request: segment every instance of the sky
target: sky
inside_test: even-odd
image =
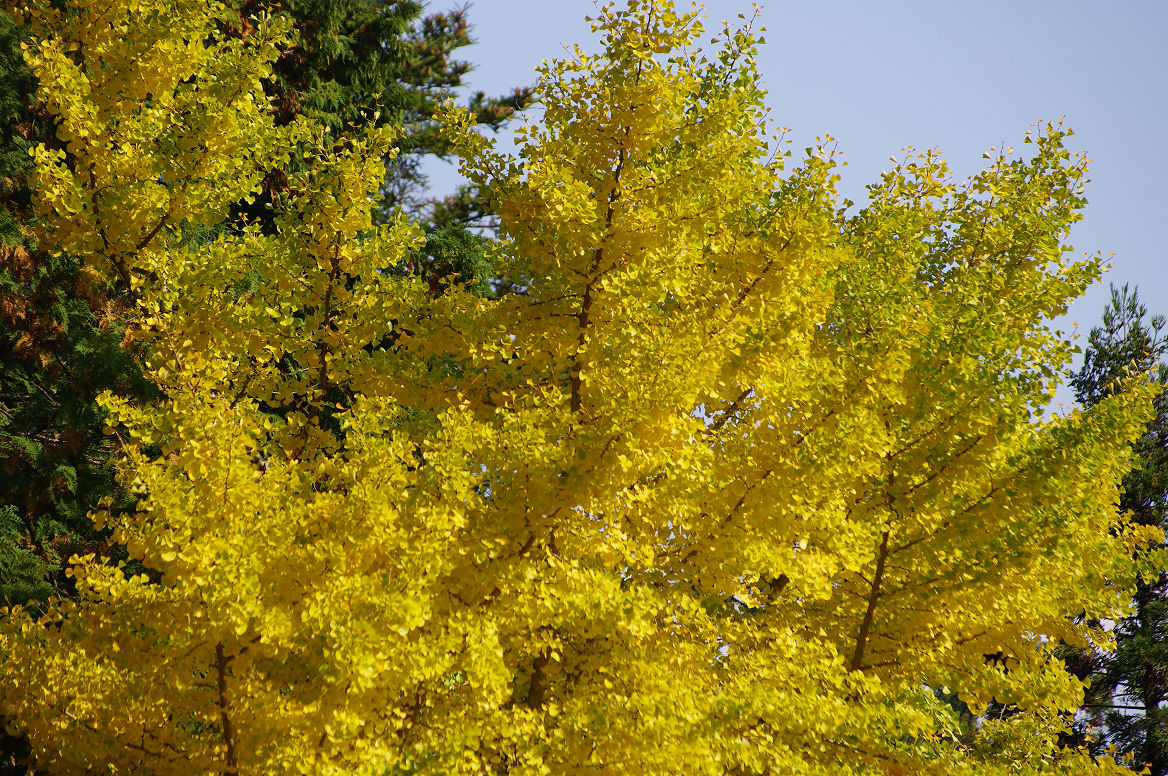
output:
[[[1140,0],[1106,3],[1101,0],[819,0],[796,3],[774,1],[759,5],[756,26],[766,27],[759,65],[773,122],[789,128],[793,149],[802,149],[824,134],[835,137],[847,163],[840,186],[843,196],[862,201],[864,191],[906,146],[940,149],[958,179],[980,170],[983,152],[1002,143],[1020,148],[1027,129],[1040,121],[1063,119],[1076,132],[1069,145],[1086,151],[1091,161],[1084,221],[1076,225],[1069,241],[1078,254],[1100,252],[1112,263],[1109,273],[1056,324],[1068,332],[1076,320],[1083,333],[1098,322],[1108,297],[1107,283],[1136,285],[1150,312],[1168,314],[1168,254],[1163,237],[1168,215],[1168,101],[1168,1]],[[594,51],[598,47],[585,18],[598,12],[593,0],[477,0],[467,12],[477,43],[459,52],[476,67],[466,78],[470,88],[497,95],[534,80],[533,68],[543,59],[561,57],[572,42]],[[753,18],[755,5],[741,0],[705,2],[708,31],[741,13]],[[453,189],[457,174],[438,165],[430,167],[432,182],[439,191]],[[430,0],[428,11],[443,10],[442,0]]]

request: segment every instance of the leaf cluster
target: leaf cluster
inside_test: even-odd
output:
[[[854,214],[835,191],[838,161],[828,139],[792,162],[763,105],[753,31],[726,27],[705,39],[702,17],[661,0],[606,7],[593,23],[605,46],[541,66],[542,120],[525,128],[517,157],[498,152],[467,111],[444,109],[441,132],[498,216],[498,232],[478,242],[511,292],[491,298],[472,286],[473,262],[455,283],[409,269],[426,251],[455,270],[469,248],[398,215],[379,223],[374,204],[396,136],[388,127],[340,138],[309,121],[281,124],[258,102],[218,102],[227,73],[254,94],[286,26],[259,18],[245,44],[214,33],[215,14],[182,0],[148,0],[178,16],[150,50],[195,52],[197,69],[140,105],[124,98],[153,66],[90,23],[69,28],[87,62],[110,62],[100,88],[78,88],[58,18],[47,15],[31,62],[76,136],[129,138],[131,162],[113,144],[78,144],[74,166],[37,147],[41,234],[135,291],[131,328],[160,401],[143,405],[108,391],[99,400],[118,431],[120,482],[141,500],[131,514],[106,505],[95,517],[131,562],[93,552],[69,567],[78,594],[36,613],[17,606],[0,616],[0,640],[18,679],[0,687],[0,713],[29,738],[39,767],[67,773],[103,765],[150,773],[690,773],[694,774],[1117,773],[1118,764],[1061,742],[1084,685],[1066,671],[1057,646],[1103,640],[1102,621],[1119,617],[1163,534],[1118,509],[1119,488],[1153,408],[1154,386],[1137,375],[1097,404],[1061,418],[1041,416],[1073,349],[1049,322],[1100,273],[1099,258],[1074,259],[1064,240],[1082,210],[1085,159],[1068,151],[1061,124],[1037,127],[1025,158],[1002,150],[973,178],[954,182],[936,152],[910,153],[870,189],[869,206]],[[304,163],[274,202],[271,226],[225,230],[208,243],[186,238],[187,228],[255,193],[294,149]],[[213,115],[228,132],[230,159],[202,141],[178,151],[138,128]],[[985,719],[972,739],[948,697]],[[134,20],[144,0],[109,5]],[[64,206],[98,196],[103,206],[85,211]]]

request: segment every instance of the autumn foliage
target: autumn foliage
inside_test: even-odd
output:
[[[424,238],[404,217],[373,227],[370,210],[394,136],[387,129],[341,139],[303,120],[276,126],[260,87],[289,30],[265,16],[242,41],[215,33],[216,8],[200,0],[106,0],[29,12],[40,41],[27,54],[77,163],[37,150],[39,240],[136,289],[134,330],[162,399],[150,406],[107,395],[123,481],[142,496],[136,511],[96,513],[145,574],[91,555],[73,560],[77,593],[37,620],[17,607],[0,619],[0,711],[49,773],[672,774],[1109,773],[1116,765],[1057,745],[1084,688],[1054,657],[1054,646],[1106,640],[1095,623],[1121,613],[1154,533],[1119,514],[1116,490],[1150,410],[1151,389],[1139,382],[1080,413],[1042,417],[1071,346],[1047,324],[1100,273],[1096,259],[1076,260],[1063,242],[1081,210],[1084,160],[1066,151],[1059,125],[1030,134],[1024,158],[1001,154],[971,180],[954,182],[935,153],[912,155],[872,187],[858,212],[836,195],[834,157],[818,147],[793,164],[765,114],[749,30],[723,29],[701,50],[701,18],[661,0],[607,9],[594,23],[604,47],[541,66],[542,119],[525,129],[518,158],[502,156],[453,108],[441,118],[470,179],[490,195],[502,224],[489,249],[513,291],[493,301],[451,282],[442,291],[399,269]],[[194,224],[218,223],[293,151],[313,149],[276,208],[274,234],[236,223],[211,242],[185,239]],[[949,696],[980,712],[992,701],[1013,710],[965,737]]]

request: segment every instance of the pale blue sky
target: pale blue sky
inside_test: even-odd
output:
[[[1062,118],[1076,131],[1072,146],[1086,149],[1092,161],[1086,215],[1069,240],[1078,252],[1114,253],[1112,271],[1069,312],[1084,331],[1100,319],[1108,282],[1136,284],[1151,311],[1168,313],[1168,255],[1163,238],[1168,219],[1168,156],[1163,148],[1168,132],[1168,1],[1091,2],[1087,0],[991,0],[956,2],[937,0],[837,0],[826,2],[771,2],[762,6],[758,21],[768,29],[759,62],[774,122],[789,128],[797,150],[824,133],[834,136],[850,165],[843,172],[842,193],[856,200],[905,145],[939,148],[961,178],[979,168],[983,151],[1002,142],[1019,147],[1026,129],[1037,121]],[[559,56],[570,42],[596,48],[585,17],[597,13],[593,0],[477,0],[468,10],[478,44],[460,52],[477,67],[469,76],[470,87],[494,94],[533,80],[532,70],[541,59]],[[705,3],[709,28],[742,12],[752,15],[752,2],[724,0]],[[435,168],[432,178],[438,189],[451,186],[455,176]],[[431,10],[444,8],[442,0],[430,0]]]

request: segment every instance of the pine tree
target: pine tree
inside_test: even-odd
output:
[[[0,685],[0,712],[29,739],[39,767],[61,774],[103,768],[152,774],[367,773],[905,774],[1118,773],[1116,763],[1057,745],[1083,686],[1064,670],[1053,645],[1096,639],[1146,566],[1138,552],[1162,535],[1117,511],[1118,486],[1151,410],[1152,387],[1143,379],[1069,417],[1039,418],[1072,348],[1046,324],[1099,275],[1098,259],[1073,261],[1061,242],[1081,211],[1085,160],[1068,152],[1057,124],[1031,134],[1028,159],[1001,154],[969,181],[954,184],[936,153],[912,155],[870,188],[870,205],[852,216],[834,191],[835,161],[820,147],[790,167],[766,119],[751,32],[725,28],[703,53],[700,18],[661,0],[607,8],[595,22],[604,50],[545,64],[538,93],[545,110],[515,160],[496,153],[466,112],[448,111],[444,132],[501,218],[488,250],[521,292],[491,299],[455,283],[436,293],[415,273],[388,271],[410,261],[424,231],[401,216],[377,226],[372,212],[393,130],[339,139],[308,120],[281,127],[253,101],[215,105],[227,73],[253,95],[285,29],[259,19],[245,44],[221,37],[204,5],[172,0],[127,0],[111,6],[132,23],[103,50],[92,23],[71,26],[61,47],[56,18],[41,21],[34,66],[66,128],[61,139],[124,137],[125,146],[83,145],[96,171],[119,173],[92,181],[45,148],[36,152],[43,239],[138,290],[131,326],[161,400],[146,405],[103,394],[120,447],[120,477],[141,499],[132,514],[107,507],[97,517],[138,567],[93,553],[70,566],[79,593],[39,614],[15,606],[0,617],[0,644],[13,680]],[[310,159],[291,179],[272,226],[225,232],[210,243],[182,239],[187,224],[210,220],[256,189],[282,154],[309,147]],[[963,745],[956,715],[933,691],[950,692],[979,713],[992,701],[1017,709]],[[110,78],[84,93],[63,75],[80,55]],[[168,186],[190,198],[144,249],[133,251],[172,200]],[[210,114],[230,145],[217,154],[193,139]],[[143,6],[183,22],[156,29],[138,19]],[[154,76],[157,90],[147,104],[126,96]],[[197,179],[155,173],[171,163]],[[80,207],[97,191],[108,208]]]
[[[1168,774],[1168,711],[1162,706],[1168,698],[1168,573],[1161,571],[1140,581],[1135,589],[1132,614],[1116,623],[1114,652],[1090,650],[1083,653],[1076,667],[1092,681],[1079,725],[1081,735],[1094,734],[1094,750],[1104,752],[1111,748],[1130,754],[1136,770],[1147,766],[1153,776]],[[1132,370],[1152,375],[1157,386],[1168,386],[1168,341],[1163,332],[1165,321],[1162,315],[1149,316],[1135,289],[1112,287],[1110,304],[1103,313],[1102,325],[1091,329],[1083,367],[1071,380],[1080,405],[1091,407],[1123,388],[1123,378]],[[1124,478],[1119,508],[1129,512],[1137,524],[1164,529],[1168,524],[1168,396],[1163,391],[1155,397],[1155,415],[1134,447],[1140,464]]]

